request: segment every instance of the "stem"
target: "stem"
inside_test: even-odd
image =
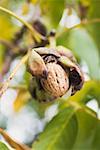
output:
[[[1,39],[0,37],[0,44],[2,44],[9,48],[9,49],[13,49],[14,47],[12,43],[4,39]]]
[[[16,149],[17,150],[31,150],[31,148],[30,148],[26,145],[25,144],[21,144],[12,139],[1,127],[0,129],[0,133],[4,138],[6,141],[11,147]]]
[[[42,39],[45,39],[45,37],[43,36],[34,29],[34,27],[32,27],[29,23],[25,21],[21,18],[11,11],[7,9],[0,6],[0,10],[12,16],[18,20],[26,26],[31,32],[31,33],[37,42],[38,42]]]
[[[20,66],[26,62],[29,56],[29,50],[28,52],[21,60],[17,65],[13,71],[5,82],[1,88],[0,93],[0,98],[2,96],[4,92],[8,89],[10,82],[13,78],[20,67]]]
[[[15,89],[26,90],[28,89],[26,85],[19,85],[15,86],[9,85],[8,89],[9,88]]]
[[[9,85],[8,88],[17,89],[23,90],[27,90],[28,89],[26,85],[22,84],[17,85],[13,86],[15,85]],[[0,85],[1,88],[3,86],[1,82]]]
[[[48,38],[49,42],[51,48],[55,48],[56,46],[56,41],[55,37],[56,33],[54,29],[53,30],[52,29]]]
[[[56,46],[56,41],[55,37],[49,37],[49,41],[50,45],[51,48],[55,48]]]

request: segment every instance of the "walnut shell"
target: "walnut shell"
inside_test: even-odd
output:
[[[50,94],[55,97],[56,97],[56,98],[64,95],[67,91],[69,87],[69,82],[68,75],[64,70],[59,64],[52,63],[48,63],[46,66],[48,71],[48,75],[47,79],[45,79],[41,78],[41,83],[44,89],[45,90]]]

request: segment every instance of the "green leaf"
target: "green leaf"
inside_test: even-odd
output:
[[[76,113],[76,115],[78,126],[77,136],[74,144],[73,145],[73,149],[71,150],[75,150],[77,149],[81,150],[86,149],[93,150],[91,149],[95,150],[99,150],[100,146],[100,141],[99,143],[100,136],[99,131],[100,133],[100,121],[96,118],[92,116],[88,113],[85,112],[80,109],[80,111],[79,109]],[[98,136],[98,140],[97,138]]]
[[[13,23],[12,24],[11,17],[10,16],[4,13],[3,14],[0,10],[0,39],[11,39],[13,36],[16,30],[16,28]]]
[[[98,101],[98,102],[100,106],[100,82],[98,82],[90,80],[90,81],[85,82],[83,88],[73,96],[72,95],[69,99],[70,101],[74,101],[81,102],[85,104],[86,103],[90,100],[94,98]]]
[[[5,13],[0,10],[0,39],[4,39],[11,40],[14,36],[15,32],[18,31],[19,27],[15,24],[17,23],[14,23],[14,21],[12,21],[12,16],[8,15],[10,14]],[[22,5],[25,0],[18,1],[20,0],[15,1],[11,0],[10,1],[8,0],[2,0],[4,1],[0,1],[0,6],[4,6],[2,7],[9,9],[7,10],[15,11],[19,8],[18,7]]]
[[[88,20],[92,20],[96,18],[99,18],[100,19],[100,6],[99,8],[100,4],[100,1],[96,0],[97,1],[92,0],[91,1],[88,13]],[[90,24],[89,26],[88,24],[88,29],[90,33],[91,33],[99,48],[99,53],[100,51],[100,39],[99,41],[100,35],[100,21],[99,22]]]
[[[0,140],[0,150],[9,150],[7,146],[2,142]]]
[[[76,29],[72,30],[70,34],[69,43],[68,47],[71,48],[74,53],[82,60],[86,62],[89,68],[90,77],[94,78],[92,79],[98,79],[96,80],[100,79],[100,61],[98,49],[94,42],[94,40],[92,38],[85,29],[81,28],[82,29]]]
[[[33,144],[33,150],[70,150],[74,150],[93,149],[98,150],[100,146],[100,141],[99,143],[100,135],[100,121],[93,115],[92,115],[91,111],[84,107],[79,106],[77,109],[71,108],[73,107],[68,107],[64,109],[55,117],[51,121],[46,127],[43,133],[40,134],[40,135],[37,139]],[[72,106],[76,108],[76,104]]]
[[[42,0],[41,2],[41,6],[42,12],[46,20],[46,23],[49,21],[48,25],[54,28],[57,27],[62,16],[63,11],[65,7],[65,0]]]
[[[33,149],[38,150],[58,150],[62,149],[62,150],[66,147],[70,148],[72,147],[72,143],[74,143],[75,138],[77,129],[77,125],[74,117],[73,119],[72,117],[75,111],[75,109],[71,108],[66,109],[66,107],[62,112],[57,115],[46,127],[43,133],[41,134],[40,135],[39,139],[37,139],[37,140],[33,145]]]
[[[0,44],[0,72],[1,72],[3,64],[5,52],[5,50],[4,46]]]

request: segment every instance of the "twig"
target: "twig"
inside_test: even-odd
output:
[[[15,89],[26,90],[28,89],[26,85],[16,85],[18,86],[14,85],[16,86],[9,85],[9,88]]]
[[[8,88],[17,89],[23,90],[27,90],[28,87],[26,85],[22,84],[17,84],[19,85],[9,85]],[[2,83],[0,83],[0,89],[2,87]]]
[[[4,39],[1,39],[0,37],[0,43],[6,46],[7,48],[12,49],[14,48],[13,44],[11,42]]]
[[[68,32],[71,30],[82,26],[85,25],[96,23],[100,23],[100,18],[94,18],[96,19],[89,20],[85,20],[81,21],[81,23],[70,28],[63,28],[65,29],[61,32],[56,32],[59,34],[56,34],[56,38],[59,38],[63,33]]]
[[[27,146],[27,145],[19,143],[12,139],[4,130],[0,128],[0,133],[8,143],[9,145],[17,150],[30,150],[32,149]]]
[[[4,92],[8,89],[10,81],[11,81],[18,70],[22,64],[24,64],[27,60],[29,56],[29,51],[21,60],[17,65],[13,71],[8,78],[4,83],[2,87],[1,86],[0,94],[0,98],[2,96]]]
[[[55,30],[51,30],[50,34],[48,38],[49,42],[51,48],[55,48],[56,46],[56,41],[55,36],[56,34]]]
[[[29,23],[25,21],[21,18],[11,11],[7,9],[0,6],[0,10],[12,16],[18,20],[26,26],[31,32],[31,33],[37,42],[38,42],[42,39],[45,39],[45,37],[40,34],[40,33],[35,30],[33,26],[32,27],[30,23],[29,25]]]

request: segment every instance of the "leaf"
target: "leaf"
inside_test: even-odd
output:
[[[20,90],[15,101],[14,102],[14,109],[15,111],[19,111],[29,100],[30,96],[31,97],[29,92],[26,90]]]
[[[99,106],[100,104],[100,83],[92,80],[85,82],[83,88],[73,96],[72,96],[68,99],[71,101],[75,101],[85,103],[94,98],[99,102]]]
[[[3,45],[0,44],[0,72],[1,72],[3,64],[4,58],[5,50],[3,46]]]
[[[46,22],[50,21],[49,22],[48,25],[54,28],[58,26],[56,25],[58,25],[60,20],[62,16],[63,11],[65,6],[65,0],[42,0],[41,2],[41,6],[42,12],[45,18],[46,18]]]
[[[8,15],[4,13],[3,14],[0,10],[0,39],[11,39],[13,36],[17,28],[15,27],[11,21],[11,17]]]
[[[9,150],[7,146],[2,142],[0,142],[0,150]]]
[[[96,18],[100,18],[100,12],[99,8],[100,10],[99,4],[100,6],[100,1],[96,0],[97,1],[91,0],[91,3],[89,4],[91,4],[89,8],[88,15],[88,19],[90,20],[91,19],[92,20]],[[88,25],[88,29],[90,33],[91,33],[99,48],[99,53],[100,51],[100,43],[99,39],[100,35],[100,20],[99,22]]]
[[[96,118],[85,112],[80,109],[80,110],[77,111],[76,114],[78,126],[77,136],[74,144],[73,145],[73,149],[71,150],[81,149],[79,150],[88,149],[94,149],[98,150],[100,146],[99,137],[100,139],[100,133],[99,135],[100,129],[100,121]],[[97,139],[96,143],[95,144],[95,139]],[[97,138],[98,136],[98,140]]]
[[[77,109],[75,109],[76,105],[75,103],[75,106],[73,105],[74,108],[70,107],[72,106],[67,107],[60,112],[59,113],[59,114],[52,119],[51,122],[49,122],[45,129],[43,133],[41,133],[37,139],[33,144],[33,150],[68,150],[78,150],[89,149],[93,149],[93,148],[97,150],[100,146],[99,137],[100,139],[100,133],[99,135],[100,129],[100,122],[97,118],[92,115],[91,111],[84,107],[77,107]],[[96,140],[96,145],[95,143]],[[98,140],[97,138],[98,136]]]
[[[70,48],[74,53],[77,57],[86,62],[89,68],[89,72],[90,78],[91,76],[94,80],[95,79],[99,80],[100,78],[100,61],[98,49],[96,45],[95,44],[94,40],[92,38],[84,28],[79,28],[81,29],[75,29],[70,31],[70,34],[68,39],[66,42],[66,37],[64,43],[63,41],[64,46],[66,46]],[[59,43],[60,45],[60,40]]]
[[[62,112],[57,115],[46,127],[43,133],[41,134],[40,135],[36,142],[33,145],[33,149],[36,150],[58,150],[62,149],[62,150],[67,146],[69,148],[73,147],[72,146],[72,141],[74,144],[74,139],[75,139],[74,135],[76,135],[77,127],[77,126],[76,122],[74,118],[73,119],[71,119],[75,111],[75,109],[71,108],[66,109],[66,107]],[[73,120],[74,119],[74,122]]]
[[[15,32],[18,31],[19,28],[16,24],[16,22],[15,24],[13,20],[12,22],[12,18],[9,14],[2,12],[0,9],[0,39],[4,39],[11,40],[14,36]],[[4,6],[2,7],[9,9],[7,10],[15,11],[19,8],[18,7],[22,5],[25,0],[20,0],[22,1],[16,0],[18,1],[10,0],[11,1],[7,0],[2,0],[4,1],[0,1],[0,6]]]

